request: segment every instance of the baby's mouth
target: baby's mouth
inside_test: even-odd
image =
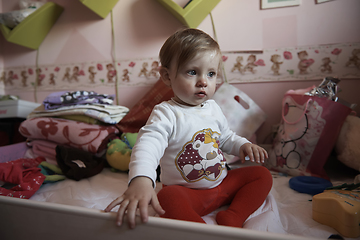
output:
[[[196,96],[201,97],[205,97],[207,95],[205,91],[199,91],[201,92],[197,92],[196,95]]]

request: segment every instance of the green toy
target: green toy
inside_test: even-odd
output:
[[[106,157],[107,161],[109,164],[113,169],[114,170],[127,171],[129,170],[129,164],[133,146],[134,146],[136,141],[137,135],[137,133],[124,133],[121,135],[121,139],[115,139],[111,141],[108,145],[108,148],[106,153]]]

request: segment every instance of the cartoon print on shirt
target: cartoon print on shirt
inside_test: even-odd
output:
[[[211,181],[215,181],[220,176],[222,171],[225,167],[225,159],[222,152],[219,148],[219,139],[220,134],[209,129],[204,129],[194,134],[192,140],[186,143],[175,159],[175,161],[177,168],[180,172],[185,181],[190,182],[194,182],[198,181],[202,179],[206,179]]]

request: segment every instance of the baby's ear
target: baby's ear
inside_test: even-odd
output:
[[[167,68],[163,67],[161,67],[159,71],[160,75],[160,76],[162,80],[165,84],[166,85],[169,87],[171,87],[171,82],[170,78],[169,71]]]

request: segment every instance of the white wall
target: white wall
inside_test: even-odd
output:
[[[215,8],[212,13],[220,46],[224,51],[237,50],[260,50],[266,48],[289,47],[338,43],[360,42],[359,20],[360,0],[335,0],[317,5],[314,0],[302,0],[301,6],[274,9],[260,10],[260,1],[248,0],[222,0]],[[64,11],[43,42],[39,50],[39,64],[58,64],[107,60],[111,60],[111,21],[110,14],[104,19],[100,18],[76,0],[52,0],[56,3],[64,7]],[[167,37],[181,26],[180,22],[155,0],[119,0],[113,10],[114,15],[116,56],[119,59],[126,59],[156,57],[161,46]],[[298,81],[234,84],[248,94],[268,115],[268,119],[258,132],[258,142],[264,142],[272,126],[280,121],[281,100],[284,93],[290,89],[304,88],[319,84],[322,79],[315,79],[308,81]],[[0,66],[9,67],[35,65],[36,51],[7,42],[0,35]],[[350,102],[360,104],[360,81],[343,79],[340,85],[343,91],[339,96]],[[128,87],[119,89],[120,104],[130,107],[134,105],[139,98],[145,94],[149,87]],[[4,12],[16,9],[18,0],[0,0],[0,7]],[[210,17],[206,17],[204,21],[197,27],[213,35],[213,31]],[[34,101],[34,94],[30,92],[14,92],[24,99]],[[38,101],[42,100],[49,92],[38,92]],[[359,106],[356,111],[360,112]]]

